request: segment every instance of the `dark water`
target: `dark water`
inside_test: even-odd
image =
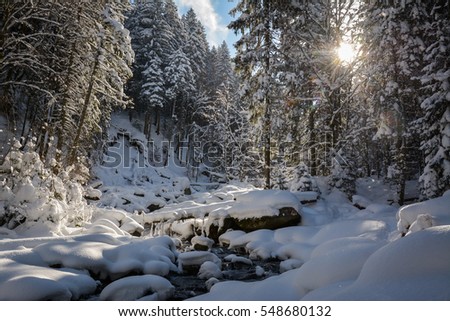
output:
[[[210,250],[222,260],[222,270],[223,276],[219,281],[228,281],[233,280],[249,282],[262,280],[271,276],[278,275],[279,273],[279,260],[267,260],[263,261],[259,260],[252,260],[253,264],[251,265],[245,264],[240,262],[236,263],[228,262],[223,259],[230,254],[235,254],[241,257],[249,258],[247,255],[240,253],[240,254],[222,247],[215,246]],[[168,276],[168,278],[175,288],[175,293],[172,300],[185,300],[208,292],[207,288],[205,284],[206,280],[198,278],[196,274],[197,271],[191,271],[190,273],[180,274],[172,274]],[[257,267],[264,269],[264,274],[257,273]]]

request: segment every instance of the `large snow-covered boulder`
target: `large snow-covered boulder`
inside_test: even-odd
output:
[[[167,206],[164,208],[145,215],[144,220],[152,232],[161,228],[163,233],[170,234],[174,233],[187,240],[196,234],[202,234],[217,241],[220,235],[231,229],[248,232],[263,229],[269,229],[273,230],[285,227],[298,225],[301,221],[301,204],[299,198],[289,191],[273,190],[248,190],[244,192],[238,191],[226,194],[221,201],[210,199],[191,201],[187,201],[179,204]]]
[[[399,209],[396,215],[398,222],[397,227],[399,232],[404,235],[428,228],[432,226],[446,225],[450,223],[450,189],[441,197],[418,203],[405,206]]]
[[[297,197],[291,192],[278,190],[256,190],[236,196],[236,200],[225,212],[220,210],[209,213],[212,219],[209,229],[210,237],[216,239],[222,234],[231,229],[249,232],[262,229],[267,229],[274,230],[280,228],[297,225],[301,222],[300,207],[300,203]]]

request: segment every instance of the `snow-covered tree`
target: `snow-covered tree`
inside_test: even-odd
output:
[[[172,106],[171,112],[172,116],[176,118],[180,116],[184,118],[183,110],[177,110],[177,106],[184,108],[192,92],[195,91],[194,82],[194,76],[190,62],[183,50],[180,48],[170,55],[169,59],[169,63],[164,70],[167,90],[166,93],[168,99]]]
[[[425,37],[427,45],[424,58],[425,62],[423,74],[420,78],[423,88],[424,99],[420,105],[425,115],[417,121],[417,126],[422,138],[421,148],[425,155],[425,167],[420,179],[421,194],[425,198],[432,198],[440,196],[449,188],[450,184],[450,73],[449,59],[450,55],[450,3],[446,1],[435,1],[429,5],[430,23],[425,25]]]
[[[206,35],[205,28],[198,19],[193,9],[190,9],[182,18],[186,34],[186,44],[184,47],[184,51],[191,63],[191,67],[195,78],[195,86],[198,91],[204,91],[207,80],[206,68],[209,49],[209,45],[206,39]]]
[[[157,119],[157,135],[160,131],[160,120],[159,122],[161,111],[165,105],[165,92],[164,73],[162,67],[162,62],[156,52],[152,51],[148,55],[148,61],[145,69],[142,73],[143,79],[143,84],[141,89],[140,98],[143,104],[148,106],[145,116],[144,133],[149,139],[151,132],[151,111],[157,111],[155,112]]]
[[[24,146],[31,137],[38,137],[34,147],[44,161],[49,162],[55,157],[66,166],[76,162],[79,155],[83,159],[95,146],[95,137],[107,123],[112,107],[126,104],[127,99],[123,92],[124,83],[129,76],[132,57],[128,34],[122,25],[124,19],[122,12],[128,8],[128,1],[107,1],[103,3],[89,2],[75,3],[20,1],[3,1],[2,6],[2,18],[5,22],[1,28],[2,53],[8,53],[1,57],[0,84],[0,95],[9,101],[7,113],[15,115],[17,131],[15,135],[24,137]]]
[[[286,3],[282,1],[253,0],[251,1],[239,1],[231,13],[237,17],[230,23],[230,27],[237,33],[241,33],[241,37],[236,44],[237,53],[235,58],[236,70],[240,75],[242,96],[247,98],[251,111],[251,118],[255,126],[255,137],[263,151],[264,159],[264,169],[263,174],[265,181],[265,188],[271,188],[272,149],[271,151],[272,139],[273,114],[279,101],[276,92],[278,88],[276,80],[277,76],[276,70],[278,53],[277,42],[278,18],[281,6]]]
[[[406,5],[402,2],[395,2],[391,4],[376,3],[367,4],[366,17],[364,28],[363,44],[366,56],[365,61],[366,65],[367,85],[368,102],[373,108],[373,117],[380,120],[377,125],[378,130],[374,137],[379,143],[380,149],[385,151],[384,159],[387,159],[385,170],[395,174],[392,178],[397,186],[399,205],[404,203],[405,188],[406,180],[414,178],[419,173],[421,156],[419,152],[419,142],[413,130],[412,122],[420,117],[420,92],[421,84],[417,78],[422,68],[423,53],[426,48],[423,36],[422,23],[428,21],[428,15],[422,2],[413,2]]]

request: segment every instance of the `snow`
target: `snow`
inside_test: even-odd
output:
[[[341,286],[338,292],[335,285],[330,292],[326,288],[316,293],[312,292],[304,299],[309,300],[448,300],[450,296],[450,249],[450,225],[435,227],[414,233],[394,242],[388,244],[368,258],[355,282]]]
[[[100,300],[129,301],[139,300],[148,301],[152,301],[167,300],[173,295],[174,287],[168,280],[162,277],[153,275],[143,275],[141,276],[136,276],[126,277],[111,283],[103,289],[100,295]]]
[[[210,252],[204,251],[193,251],[189,252],[185,252],[178,255],[178,267],[180,272],[182,272],[188,267],[194,267],[198,266],[199,267],[206,262],[211,262],[220,268],[221,268],[222,261],[214,254]]]
[[[203,263],[202,263],[199,270],[198,275],[199,278],[209,280],[213,278],[217,279],[222,278],[222,272],[220,266],[219,266],[215,263],[211,261],[207,261]]]
[[[101,280],[109,279],[114,280],[122,277],[132,272],[140,272],[145,274],[166,275],[171,271],[178,271],[175,263],[177,254],[172,241],[169,237],[162,237],[150,239],[131,239],[127,237],[122,238],[104,234],[70,237],[0,240],[0,297],[4,300],[54,300],[58,299],[65,300],[78,299],[83,295],[88,295],[94,293],[98,284],[90,275],[94,275]],[[11,289],[24,289],[23,293]]]
[[[449,253],[450,231],[447,208],[450,204],[449,192],[439,198],[398,208],[381,199],[381,190],[385,188],[376,181],[365,180],[359,187],[358,194],[364,202],[365,209],[359,210],[340,193],[334,190],[322,194],[316,203],[302,206],[304,216],[303,225],[271,230],[259,230],[248,233],[230,230],[219,237],[219,245],[248,255],[231,254],[224,257],[223,261],[255,267],[255,274],[266,279],[252,282],[226,281],[222,269],[222,260],[210,251],[195,251],[179,252],[175,246],[180,242],[167,236],[148,235],[140,238],[132,237],[130,233],[143,233],[147,214],[132,213],[119,209],[95,207],[91,210],[92,222],[81,227],[68,228],[65,236],[46,235],[31,237],[31,232],[13,231],[4,228],[0,229],[0,300],[77,300],[89,297],[93,298],[101,283],[106,285],[98,295],[99,300],[169,300],[175,288],[166,277],[171,273],[185,273],[196,268],[198,280],[203,280],[210,291],[191,300],[374,300],[449,299],[450,261]],[[167,215],[172,210],[171,218],[185,215],[198,216],[188,226],[201,226],[206,212],[238,213],[255,213],[261,207],[301,206],[295,193],[263,191],[228,185],[216,191],[198,193],[191,196],[193,200],[170,204],[154,213]],[[255,264],[256,260],[280,259],[280,275],[271,276],[260,266]],[[197,234],[191,241],[191,245],[200,244],[211,250],[213,240]],[[406,225],[410,226],[404,238],[400,234]],[[180,230],[189,229],[179,225]]]
[[[450,225],[450,214],[449,210],[450,198],[450,191],[448,191],[441,197],[426,201],[409,205],[403,207],[397,212],[398,228],[399,232],[406,234],[418,231],[432,226],[441,225]]]
[[[172,274],[184,275],[193,271],[210,291],[191,300],[450,300],[450,191],[438,198],[398,208],[392,201],[393,190],[379,179],[367,178],[357,180],[356,193],[350,202],[346,195],[336,189],[326,190],[324,178],[314,178],[321,192],[259,190],[247,184],[233,182],[210,191],[195,190],[186,177],[185,170],[170,162],[168,167],[136,166],[140,153],[131,141],[145,139],[137,128],[131,126],[124,115],[117,115],[109,137],[129,152],[129,166],[95,167],[96,180],[86,189],[63,178],[48,176],[57,189],[39,188],[36,182],[41,183],[38,173],[44,172],[35,154],[17,154],[15,169],[28,173],[13,186],[3,186],[0,190],[0,211],[14,206],[30,220],[15,228],[9,224],[0,227],[0,300],[169,300],[176,290],[169,280]],[[274,215],[283,207],[292,207],[302,213],[302,225],[277,229],[248,232],[230,230],[219,236],[218,244],[206,237],[205,231],[211,224],[220,223],[226,217],[244,218]],[[230,267],[249,266],[261,278],[251,282],[229,281],[218,256],[212,252],[213,246],[221,246],[235,252],[222,258]],[[265,260],[279,260],[280,275],[273,275],[263,264]],[[203,245],[208,251],[191,251],[195,245]],[[57,225],[49,221],[48,217],[63,218]],[[156,144],[164,139],[152,133]],[[190,240],[190,246],[183,245],[185,240]],[[413,190],[414,181],[407,185]],[[84,199],[87,195],[89,204]]]
[[[191,243],[194,248],[196,244],[203,246],[209,249],[210,250],[214,244],[214,240],[211,239],[203,236],[195,236],[191,239]]]
[[[238,256],[234,254],[230,254],[224,258],[224,260],[233,263],[239,263],[249,265],[253,265],[253,264],[252,260],[249,259],[244,257]]]
[[[97,283],[87,274],[81,271],[66,269],[52,269],[44,267],[19,263],[11,259],[5,258],[0,258],[0,300],[5,301],[11,301],[60,300],[64,301],[71,300],[78,300],[81,296],[93,293],[97,287]]]

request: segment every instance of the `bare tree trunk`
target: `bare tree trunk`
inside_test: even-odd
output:
[[[95,82],[95,77],[98,70],[99,64],[100,66],[100,61],[102,42],[101,42],[98,49],[97,54],[92,70],[91,76],[89,81],[89,85],[84,101],[82,112],[80,118],[79,124],[73,144],[70,159],[69,165],[75,163],[76,161],[81,135],[84,123],[85,123],[89,106],[93,91],[93,87]]]
[[[316,147],[317,141],[317,137],[315,127],[315,114],[316,112],[317,111],[313,110],[309,113],[308,117],[308,121],[309,141],[309,147],[310,157],[309,162],[310,172],[312,176],[316,176],[317,174],[317,151]]]
[[[265,185],[265,189],[271,189],[271,105],[269,88],[266,88],[265,98],[264,101],[265,105],[264,126],[263,130],[264,140],[264,167]],[[270,15],[270,0],[264,0],[264,10],[266,19],[265,23],[265,27],[264,40],[266,48],[265,59],[265,72],[268,74],[271,66],[270,59],[270,53],[271,41],[272,41],[270,29],[271,28],[269,15]]]

